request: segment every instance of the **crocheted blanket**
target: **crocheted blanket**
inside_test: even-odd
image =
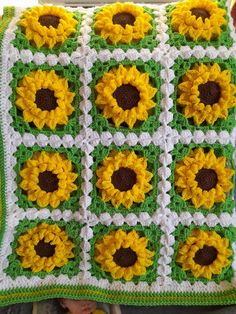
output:
[[[49,6],[28,8],[6,8],[0,25],[0,157],[1,161],[0,202],[0,305],[59,297],[139,305],[196,304],[236,304],[236,219],[234,199],[234,159],[236,87],[236,39],[226,0],[187,0],[181,3],[160,6],[154,5],[115,4],[87,9]]]

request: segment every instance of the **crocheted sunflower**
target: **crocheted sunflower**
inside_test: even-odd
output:
[[[149,182],[153,176],[152,173],[147,170],[147,158],[137,156],[134,151],[124,151],[120,152],[112,151],[110,155],[103,160],[101,165],[96,172],[98,179],[96,185],[99,189],[101,193],[102,199],[105,203],[111,201],[112,205],[115,207],[122,205],[129,209],[133,203],[142,203],[145,199],[145,194],[149,192],[152,188],[152,186]]]
[[[228,110],[236,105],[236,86],[231,83],[231,74],[229,70],[224,70],[222,71],[219,65],[215,63],[214,65],[206,64],[197,64],[191,69],[182,77],[182,81],[178,86],[179,94],[178,103],[183,109],[183,113],[186,118],[192,118],[196,125],[200,125],[205,122],[208,124],[212,125],[219,119],[226,119],[228,116]]]
[[[68,122],[68,118],[74,110],[74,108],[72,104],[75,94],[70,91],[67,79],[56,74],[54,70],[48,71],[37,70],[29,73],[20,81],[16,90],[17,95],[16,104],[19,109],[23,111],[23,117],[26,122],[33,122],[36,127],[41,130],[45,126],[47,126],[53,130],[59,125],[66,125]]]
[[[190,236],[184,242],[180,244],[175,262],[179,263],[184,271],[190,271],[196,279],[197,278],[202,277],[210,280],[213,275],[220,275],[224,268],[228,266],[231,262],[229,258],[232,256],[232,251],[229,247],[229,240],[222,237],[214,231],[193,230]]]
[[[44,46],[50,48],[54,48],[56,45],[63,44],[67,38],[76,32],[76,28],[78,21],[73,18],[73,14],[60,7],[52,6],[46,6],[40,7],[38,6],[24,12],[23,16],[19,23],[23,30],[27,39],[35,44],[37,48]]]
[[[95,32],[110,43],[115,44],[120,43],[124,43],[126,44],[139,41],[145,37],[145,36],[152,28],[151,22],[152,18],[149,14],[145,12],[143,8],[129,3],[117,3],[110,5],[106,6],[100,10],[98,14],[96,14],[94,26]]]
[[[120,229],[119,230],[113,231],[106,235],[101,239],[96,242],[95,247],[95,258],[96,262],[100,264],[103,271],[110,273],[113,279],[119,279],[123,278],[127,281],[132,280],[134,276],[140,276],[146,274],[146,269],[153,264],[152,258],[154,255],[154,253],[147,249],[148,241],[147,237],[141,237],[137,231],[133,230],[128,233]]]
[[[212,208],[215,203],[225,202],[226,195],[233,187],[232,177],[234,173],[234,170],[226,167],[226,157],[222,156],[218,157],[217,158],[212,148],[207,154],[202,147],[197,149],[193,150],[181,161],[177,162],[175,170],[175,184],[177,191],[181,196],[184,201],[191,200],[191,201],[195,208],[204,207],[208,209]]]
[[[119,127],[124,122],[132,129],[137,121],[144,121],[148,119],[149,110],[155,107],[156,103],[152,100],[158,90],[149,83],[150,79],[148,73],[141,73],[135,66],[127,67],[121,65],[117,68],[114,68],[107,72],[103,76],[98,82],[96,86],[97,96],[95,102],[97,106],[102,112],[103,116],[107,119],[112,119],[116,127]]]
[[[67,264],[69,260],[74,257],[73,249],[75,246],[69,239],[65,231],[61,229],[58,225],[54,224],[41,223],[41,224],[29,230],[18,238],[18,246],[16,250],[17,255],[21,258],[21,266],[24,268],[30,268],[34,272],[38,272],[42,271],[51,272],[54,268],[63,266]]]
[[[201,40],[205,40],[209,41],[218,37],[219,37],[222,31],[222,27],[227,24],[226,15],[226,10],[222,9],[218,5],[215,1],[207,0],[188,0],[183,2],[179,2],[174,9],[171,14],[171,25],[174,31],[178,32],[181,34],[194,41]]]
[[[75,191],[78,187],[74,183],[78,175],[73,172],[73,166],[71,161],[66,158],[63,154],[46,152],[45,150],[41,152],[36,152],[31,159],[27,160],[23,168],[20,172],[22,179],[20,186],[27,194],[28,200],[31,201],[36,202],[39,207],[45,207],[49,205],[54,208],[58,207],[60,203],[69,199],[71,192]]]

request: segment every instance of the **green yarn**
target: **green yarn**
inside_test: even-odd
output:
[[[176,240],[173,247],[174,253],[172,257],[171,266],[172,269],[171,278],[179,283],[183,281],[187,281],[192,284],[199,281],[205,284],[209,283],[210,281],[205,278],[195,278],[190,271],[184,271],[181,266],[176,261],[176,257],[178,252],[178,248],[180,244],[184,242],[190,235],[193,230],[196,229],[211,231],[215,231],[223,237],[227,238],[229,241],[229,246],[232,251],[232,245],[234,241],[235,243],[236,237],[236,228],[231,226],[226,228],[224,228],[219,225],[211,228],[205,225],[199,227],[193,224],[189,225],[191,226],[186,227],[182,225],[178,225],[174,233],[175,238]],[[229,259],[231,263],[226,267],[223,270],[219,275],[213,275],[211,282],[213,281],[218,284],[222,281],[226,280],[230,282],[234,274],[231,264],[233,259],[233,254]]]
[[[156,199],[158,194],[157,185],[160,180],[157,175],[157,171],[159,166],[159,156],[160,152],[159,148],[155,147],[154,145],[150,145],[146,147],[142,147],[141,145],[136,145],[132,147],[125,145],[118,147],[113,144],[108,147],[105,147],[101,145],[98,145],[93,152],[92,155],[94,162],[92,166],[93,175],[92,179],[93,189],[90,195],[92,199],[92,202],[89,208],[89,210],[99,216],[102,213],[107,212],[111,214],[120,213],[124,216],[128,215],[129,213],[133,213],[137,214],[142,212],[146,212],[152,214],[156,211],[157,207]],[[147,158],[148,165],[147,170],[153,174],[153,178],[151,179],[150,184],[154,187],[151,191],[145,194],[145,198],[144,202],[139,204],[135,203],[128,209],[121,205],[117,208],[113,207],[110,202],[104,202],[101,198],[99,190],[96,186],[97,178],[96,174],[96,170],[104,159],[107,157],[112,150],[120,151],[127,150],[134,151],[138,155]]]
[[[5,230],[6,208],[5,182],[5,162],[4,141],[1,122],[0,125],[0,192],[1,190],[0,197],[0,250],[2,246],[2,241]],[[1,21],[0,19],[0,49],[1,55],[3,52],[3,46],[2,44],[5,32],[11,20],[14,15],[15,11],[14,7],[6,7],[4,8],[3,17]],[[2,58],[0,58],[0,68],[2,68]],[[2,79],[2,71],[0,71],[0,79]]]
[[[236,125],[235,117],[236,111],[235,107],[228,109],[228,118],[225,120],[219,119],[212,125],[202,124],[198,126],[194,124],[181,113],[180,108],[177,101],[178,97],[178,84],[181,83],[181,79],[186,72],[196,64],[203,63],[207,64],[211,64],[218,63],[222,70],[229,70],[232,75],[231,83],[236,84],[236,75],[235,77],[236,69],[236,62],[232,57],[227,60],[222,60],[221,58],[217,58],[213,60],[207,57],[200,59],[194,57],[190,57],[189,59],[185,60],[181,58],[176,59],[174,64],[173,69],[175,73],[175,77],[172,82],[176,88],[171,96],[174,104],[171,110],[173,114],[173,120],[170,124],[170,126],[176,129],[180,132],[184,129],[188,129],[192,131],[201,130],[205,133],[209,130],[214,130],[217,132],[224,130],[231,132]]]
[[[80,114],[79,103],[80,105],[81,97],[77,91],[79,90],[81,84],[79,80],[81,70],[77,67],[70,63],[66,68],[60,65],[50,66],[46,64],[39,66],[32,62],[31,62],[26,65],[19,61],[17,61],[11,70],[13,77],[10,85],[13,92],[10,97],[10,100],[12,104],[10,111],[9,111],[13,118],[12,126],[16,129],[15,130],[23,134],[26,132],[36,135],[40,134],[44,134],[48,136],[55,134],[62,137],[65,134],[70,134],[74,136],[80,132],[81,127],[78,121]],[[37,128],[33,123],[29,123],[24,120],[22,111],[18,109],[15,103],[17,98],[16,89],[20,81],[27,75],[31,72],[40,69],[46,71],[53,70],[60,76],[68,79],[70,91],[75,93],[73,104],[75,109],[73,113],[68,117],[68,121],[67,125],[63,126],[57,126],[54,131],[45,126],[42,130],[37,129]]]
[[[191,201],[184,201],[181,197],[176,191],[174,182],[175,174],[174,176],[175,171],[176,163],[183,159],[183,158],[189,154],[192,149],[203,147],[202,148],[210,149],[213,148],[215,153],[216,157],[225,156],[227,159],[227,166],[235,170],[235,165],[233,157],[234,151],[234,147],[231,145],[225,145],[225,146],[218,144],[195,144],[191,143],[188,145],[177,144],[172,152],[173,161],[171,165],[171,175],[170,179],[171,187],[170,193],[171,199],[171,210],[176,211],[174,212],[180,213],[184,211],[188,211],[189,213],[193,214],[197,212],[201,212],[205,216],[212,213],[219,215],[223,212],[227,212],[231,214],[233,213],[234,205],[233,194],[234,196],[234,189],[227,193],[226,201],[221,203],[215,203],[213,207],[210,209],[199,208],[197,209],[192,205]],[[233,183],[235,179],[235,175],[232,179]]]
[[[162,78],[160,77],[160,73],[162,66],[158,63],[152,60],[145,62],[140,59],[133,61],[125,60],[118,62],[112,59],[107,62],[103,63],[97,60],[94,65],[90,71],[93,77],[93,79],[89,86],[90,86],[91,90],[90,100],[93,105],[90,114],[92,115],[93,121],[91,125],[92,129],[100,133],[104,131],[108,131],[113,134],[120,131],[125,134],[132,132],[139,134],[142,132],[148,132],[151,134],[155,132],[160,125],[159,119],[160,111],[160,103],[163,97],[160,89],[162,84],[164,83]],[[130,129],[127,127],[121,126],[117,129],[114,124],[103,117],[102,113],[100,112],[95,103],[96,97],[96,92],[95,87],[99,79],[101,79],[104,74],[113,68],[120,66],[118,65],[129,66],[135,65],[140,72],[144,72],[148,73],[150,78],[150,82],[153,87],[157,88],[157,92],[153,99],[157,106],[149,112],[149,116],[147,120],[143,122],[142,121],[138,122],[137,126]]]
[[[26,195],[19,185],[23,178],[20,176],[20,172],[24,165],[26,161],[33,157],[33,153],[41,151],[51,152],[55,153],[56,152],[60,153],[65,154],[68,159],[72,161],[73,166],[73,170],[78,176],[74,183],[78,186],[78,189],[74,191],[70,194],[70,198],[66,201],[60,203],[57,209],[64,210],[70,210],[73,212],[77,211],[79,207],[79,199],[82,194],[81,185],[83,181],[81,175],[83,168],[81,163],[81,159],[83,155],[83,153],[79,148],[75,147],[68,149],[62,147],[54,149],[48,146],[42,148],[36,145],[31,148],[27,148],[21,144],[18,148],[15,154],[14,154],[17,160],[17,162],[14,168],[16,175],[16,180],[17,188],[15,192],[18,199],[17,204],[20,207],[26,210],[29,208],[35,208],[40,209],[36,202],[29,201]],[[53,208],[48,205],[47,208],[53,211]]]
[[[95,245],[97,240],[102,240],[103,236],[115,230],[121,229],[127,232],[134,230],[140,234],[138,235],[145,236],[148,240],[147,249],[155,253],[153,260],[153,264],[147,268],[146,274],[141,276],[135,276],[132,281],[136,284],[141,281],[144,281],[150,284],[156,280],[157,274],[157,266],[158,260],[160,256],[160,239],[162,232],[156,225],[152,224],[148,227],[144,227],[139,224],[131,227],[126,224],[120,227],[112,225],[108,226],[100,225],[102,224],[98,224],[93,228],[94,236],[90,241],[91,245],[91,249],[90,253],[91,259],[90,261],[91,265],[91,274],[98,279],[106,279],[110,282],[115,281],[109,273],[101,270],[100,264],[95,261]],[[124,283],[127,282],[123,279],[118,281]]]
[[[11,244],[12,252],[8,257],[9,265],[4,271],[8,275],[15,280],[19,276],[25,276],[29,278],[37,276],[41,278],[45,278],[48,274],[53,275],[56,277],[62,274],[64,274],[71,278],[80,272],[79,265],[81,259],[80,256],[80,245],[81,247],[80,231],[82,226],[76,221],[71,221],[67,222],[63,221],[54,221],[50,219],[46,219],[42,220],[38,219],[31,221],[27,219],[23,219],[19,224],[16,229],[14,240]],[[18,240],[19,236],[25,233],[30,229],[35,227],[43,222],[49,224],[56,224],[66,232],[69,238],[75,245],[73,249],[74,257],[75,258],[69,259],[68,263],[60,268],[56,268],[49,273],[42,271],[34,273],[31,270],[23,268],[21,265],[20,257],[16,253],[16,249],[18,246]]]
[[[76,27],[76,32],[66,39],[62,45],[58,45],[53,48],[44,47],[38,48],[30,43],[26,37],[21,26],[19,24],[15,32],[16,37],[15,38],[12,42],[13,45],[20,50],[27,49],[31,50],[34,53],[38,52],[42,52],[46,55],[50,54],[54,54],[58,55],[62,52],[66,52],[70,55],[77,49],[79,45],[77,41],[78,36],[80,36],[80,30],[82,19],[82,14],[77,11],[73,11],[73,18],[78,21],[78,23]]]
[[[229,17],[228,14],[226,15],[227,25],[223,25],[222,27],[222,31],[219,37],[216,39],[209,41],[203,40],[199,40],[195,41],[189,40],[183,35],[179,33],[172,30],[171,21],[171,14],[175,7],[175,5],[169,5],[166,9],[167,23],[168,27],[167,34],[169,35],[169,39],[167,43],[172,46],[174,46],[179,49],[182,46],[188,46],[191,48],[193,48],[198,45],[203,47],[206,48],[210,46],[212,46],[218,48],[221,46],[224,46],[228,48],[232,47],[234,41],[230,34],[230,29],[228,25],[229,21]],[[218,0],[219,7],[226,10],[227,12],[226,0]]]
[[[95,49],[98,53],[99,50],[106,49],[112,51],[115,49],[119,48],[125,51],[132,48],[138,51],[139,51],[143,48],[148,48],[151,52],[156,47],[158,43],[156,39],[157,32],[157,28],[158,26],[155,20],[155,16],[152,9],[145,7],[143,7],[145,12],[152,16],[152,22],[151,20],[152,29],[150,33],[146,35],[145,36],[142,40],[128,44],[110,44],[104,39],[101,36],[97,35],[94,26],[95,16],[103,9],[96,9],[94,13],[93,20],[93,24],[91,25],[91,29],[92,29],[90,33],[91,38],[89,43],[90,47]]]
[[[53,284],[40,287],[28,288],[22,287],[9,290],[0,291],[1,306],[22,302],[26,299],[29,303],[51,298],[66,298],[80,300],[88,299],[100,302],[105,302],[113,304],[135,305],[142,306],[177,305],[211,305],[230,305],[235,304],[236,294],[236,289],[229,289],[224,291],[216,292],[169,292],[151,293],[148,291],[142,292],[119,290],[105,289],[101,287],[97,287],[92,285],[80,285],[74,286],[69,284],[60,286]],[[11,297],[8,301],[9,295],[11,293]]]

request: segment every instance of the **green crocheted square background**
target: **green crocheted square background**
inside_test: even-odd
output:
[[[144,11],[145,12],[152,16],[152,29],[150,33],[145,36],[142,40],[128,44],[110,44],[104,39],[101,36],[97,35],[94,26],[94,21],[95,17],[102,9],[99,8],[94,11],[93,22],[91,26],[91,30],[90,34],[91,38],[89,44],[90,47],[95,49],[97,52],[102,49],[107,49],[111,51],[115,49],[119,48],[125,51],[132,48],[138,51],[139,51],[143,48],[148,48],[151,52],[156,47],[158,43],[156,39],[157,32],[157,28],[158,26],[155,20],[155,16],[152,9],[145,7],[143,7]]]
[[[157,204],[156,200],[158,193],[157,185],[160,179],[159,179],[157,174],[159,165],[159,161],[160,149],[153,145],[150,145],[146,147],[142,147],[141,145],[136,145],[132,147],[127,145],[123,145],[119,147],[113,144],[108,147],[104,147],[100,143],[94,150],[92,154],[94,161],[92,168],[93,174],[92,181],[93,189],[90,195],[92,199],[92,202],[89,208],[89,210],[99,216],[102,212],[103,213],[107,212],[111,214],[120,213],[126,216],[130,213],[134,213],[137,214],[143,212],[147,212],[152,215],[157,209]],[[121,205],[116,209],[110,202],[104,202],[101,197],[99,190],[96,186],[97,178],[96,171],[99,166],[103,160],[107,157],[112,150],[121,151],[126,150],[135,151],[136,154],[147,158],[148,164],[147,170],[153,174],[153,178],[151,179],[150,184],[154,187],[151,191],[145,194],[146,196],[144,202],[139,204],[135,203],[128,209]]]
[[[74,276],[80,272],[79,265],[81,258],[80,259],[81,247],[81,242],[80,231],[82,226],[78,222],[74,221],[65,222],[61,220],[59,221],[54,221],[50,219],[46,219],[42,220],[38,219],[33,220],[23,219],[17,226],[15,231],[14,240],[11,244],[12,252],[8,257],[9,266],[3,271],[12,278],[15,279],[20,276],[24,276],[28,278],[35,277],[45,278],[49,274],[57,277],[62,274],[66,275],[70,278]],[[75,244],[73,251],[75,255],[73,259],[69,259],[68,263],[60,268],[56,268],[49,273],[42,271],[35,273],[28,269],[21,267],[20,257],[16,254],[16,249],[18,246],[18,240],[19,236],[27,232],[27,230],[35,227],[39,224],[43,222],[49,224],[57,224],[61,228],[63,228],[68,235],[69,239]]]
[[[202,40],[193,41],[189,40],[183,35],[179,33],[172,30],[171,23],[171,14],[175,7],[175,5],[168,5],[166,8],[167,23],[168,27],[167,34],[169,35],[169,39],[167,43],[168,44],[172,46],[174,46],[179,49],[182,46],[188,46],[192,48],[193,48],[198,45],[203,47],[206,48],[210,46],[215,46],[213,47],[219,48],[220,46],[224,46],[228,48],[232,46],[234,41],[230,33],[228,12],[226,4],[226,0],[220,0],[218,1],[219,7],[225,9],[227,12],[226,17],[225,17],[227,21],[227,25],[222,26],[222,31],[219,37],[216,39],[210,41]]]
[[[80,69],[72,64],[70,64],[65,68],[60,65],[50,66],[46,64],[39,66],[31,62],[26,65],[21,62],[17,61],[12,69],[10,70],[13,76],[13,78],[10,84],[12,91],[12,95],[10,96],[10,100],[12,104],[10,111],[9,111],[13,119],[12,127],[17,131],[23,135],[26,131],[35,135],[42,134],[49,136],[53,134],[56,134],[61,137],[65,134],[70,134],[74,137],[80,131],[81,127],[78,122],[80,113],[79,105],[81,100],[81,97],[78,92],[80,87],[80,83],[79,79],[81,71]],[[73,105],[75,109],[73,113],[68,117],[68,121],[67,125],[56,127],[54,131],[47,127],[45,127],[41,130],[37,129],[37,128],[33,123],[29,123],[24,120],[23,115],[21,110],[17,108],[15,104],[17,96],[16,93],[16,89],[20,80],[21,80],[32,71],[38,70],[40,69],[45,71],[54,70],[59,76],[64,77],[69,81],[70,91],[74,92],[75,96],[73,101]]]
[[[134,61],[125,60],[118,62],[113,59],[105,63],[99,62],[101,61],[96,61],[94,65],[90,71],[92,75],[93,79],[91,83],[90,82],[91,94],[89,99],[92,104],[91,114],[93,119],[91,126],[96,132],[100,133],[104,131],[108,131],[113,134],[116,132],[121,132],[125,134],[129,134],[131,132],[139,133],[144,132],[154,133],[160,125],[159,119],[160,111],[160,103],[163,97],[163,95],[160,90],[163,81],[160,76],[160,72],[162,68],[161,65],[152,60],[145,62],[139,59]],[[156,104],[155,108],[149,112],[149,116],[147,120],[143,122],[141,120],[136,126],[131,129],[127,127],[121,126],[117,128],[105,118],[103,116],[97,107],[95,103],[96,97],[96,92],[95,87],[99,79],[107,72],[113,67],[117,67],[121,64],[125,66],[131,66],[135,65],[140,72],[144,72],[148,73],[150,78],[150,82],[153,87],[157,88],[157,92],[153,99]]]
[[[174,175],[176,164],[186,156],[189,154],[192,149],[199,148],[201,147],[208,150],[212,148],[214,150],[216,157],[225,156],[227,159],[227,167],[235,169],[234,159],[233,158],[234,150],[233,146],[229,145],[224,146],[220,144],[200,144],[198,145],[192,143],[188,145],[177,144],[172,152],[173,161],[171,165],[171,175],[170,179],[171,187],[170,193],[171,199],[171,210],[176,211],[174,212],[180,213],[184,211],[187,211],[193,214],[197,212],[201,212],[205,216],[212,213],[219,215],[223,212],[227,212],[232,214],[234,207],[234,202],[233,198],[234,192],[233,188],[227,195],[225,203],[215,203],[211,209],[198,208],[198,209],[194,207],[190,200],[188,201],[184,201],[179,194],[175,191]],[[234,176],[231,181],[234,182]]]
[[[73,18],[78,21],[78,23],[76,27],[76,32],[71,36],[66,39],[63,44],[59,45],[57,45],[53,48],[44,47],[38,48],[30,43],[28,39],[26,37],[23,31],[21,26],[19,24],[15,32],[15,38],[16,39],[12,40],[12,44],[19,50],[28,49],[32,51],[33,53],[40,52],[44,53],[46,55],[50,54],[54,54],[58,55],[62,52],[66,52],[70,55],[78,48],[79,44],[77,41],[78,36],[82,35],[81,34],[80,30],[82,19],[82,14],[77,11],[73,11]]]
[[[161,246],[160,243],[160,239],[162,232],[156,225],[152,224],[148,227],[144,227],[140,225],[133,226],[131,227],[126,224],[122,226],[116,226],[114,225],[106,226],[99,224],[93,227],[93,231],[94,237],[90,240],[91,248],[90,254],[91,258],[90,260],[91,266],[90,273],[98,279],[106,279],[110,282],[119,281],[123,283],[127,282],[123,279],[113,279],[110,273],[102,271],[99,263],[95,262],[95,245],[97,240],[101,240],[103,236],[115,230],[121,229],[125,231],[130,231],[134,230],[140,234],[141,236],[145,236],[148,240],[147,249],[155,253],[153,260],[153,264],[147,268],[146,274],[141,276],[135,276],[131,281],[136,284],[141,281],[144,281],[150,284],[156,280],[157,276],[157,266],[158,260],[160,256],[160,250]]]
[[[70,194],[69,200],[60,203],[60,205],[56,208],[62,210],[70,210],[74,212],[79,210],[79,200],[82,193],[81,187],[82,181],[83,183],[81,174],[83,167],[81,163],[81,159],[83,156],[83,152],[76,147],[71,147],[73,148],[68,149],[61,147],[54,149],[49,146],[43,147],[43,148],[36,145],[31,148],[28,148],[21,144],[14,155],[17,160],[16,164],[14,168],[16,175],[16,180],[17,188],[15,192],[18,199],[17,204],[20,207],[26,210],[29,208],[34,208],[41,209],[36,202],[29,201],[26,194],[24,192],[19,186],[22,179],[20,175],[20,172],[24,165],[26,161],[33,157],[33,154],[36,152],[43,151],[55,153],[57,152],[60,153],[65,154],[68,159],[72,161],[73,166],[73,170],[78,176],[74,183],[78,186],[78,189]],[[49,204],[47,208],[53,211],[53,209]]]
[[[185,281],[189,281],[192,285],[196,282],[202,282],[206,284],[210,282],[210,280],[203,278],[195,278],[190,271],[184,271],[181,266],[176,262],[176,258],[178,251],[179,244],[185,241],[187,237],[189,237],[193,229],[198,229],[206,231],[214,231],[221,235],[221,236],[229,239],[230,247],[233,253],[232,246],[233,242],[235,242],[236,238],[236,228],[231,226],[226,228],[224,228],[219,225],[215,227],[209,227],[205,225],[201,226],[197,226],[193,224],[187,227],[182,225],[177,226],[176,231],[175,229],[174,235],[176,240],[173,246],[174,252],[172,258],[171,267],[172,271],[171,274],[171,278],[179,283]],[[230,282],[234,274],[234,272],[230,264],[224,268],[221,274],[217,275],[213,275],[211,282],[212,281],[218,284],[222,281],[226,281]],[[233,260],[233,256],[230,259],[231,262]]]
[[[207,57],[200,59],[194,58],[196,57],[192,57],[184,61],[182,58],[176,59],[174,64],[172,68],[175,73],[175,77],[172,83],[175,87],[174,92],[171,96],[173,100],[174,105],[171,109],[174,118],[170,124],[171,127],[176,128],[180,132],[184,129],[188,129],[192,131],[201,130],[205,133],[209,130],[214,130],[217,132],[224,130],[231,132],[236,125],[235,119],[235,115],[236,111],[235,107],[228,109],[228,117],[226,120],[222,119],[218,119],[213,125],[209,125],[204,123],[199,126],[195,125],[181,113],[181,107],[177,106],[178,90],[177,86],[181,81],[182,76],[191,68],[196,64],[203,63],[207,64],[211,64],[218,63],[222,70],[229,70],[232,75],[231,83],[236,84],[236,61],[230,57],[228,60],[224,60],[217,58],[213,60]]]

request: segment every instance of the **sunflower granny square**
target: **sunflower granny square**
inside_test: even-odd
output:
[[[136,305],[219,305],[236,304],[236,216],[234,198],[234,143],[236,138],[235,117],[236,95],[236,37],[229,11],[230,0],[186,0],[178,3],[158,6],[127,3],[120,3],[90,8],[65,8],[48,5],[29,8],[6,7],[0,25],[0,253],[0,305],[54,298],[90,299],[103,302]]]

